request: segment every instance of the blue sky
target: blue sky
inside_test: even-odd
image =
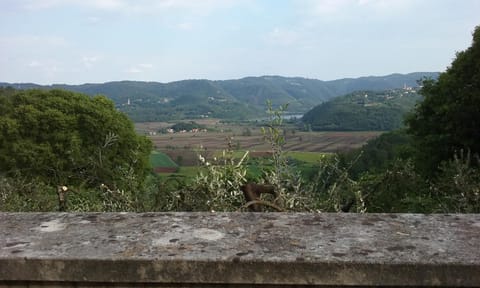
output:
[[[455,52],[466,49],[471,43],[471,35],[476,25],[480,25],[480,0],[262,0],[7,0],[0,0],[0,82],[31,82],[43,84],[61,83],[74,84],[126,80],[136,80],[166,82],[185,79],[234,79],[250,76],[272,75],[295,76],[328,80],[341,78],[423,71],[444,71],[455,56]]]

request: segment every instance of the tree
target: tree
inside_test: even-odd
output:
[[[48,184],[63,185],[80,184],[90,186],[104,184],[110,187],[118,187],[134,178],[138,184],[144,179],[149,167],[148,160],[152,145],[148,139],[135,133],[132,122],[123,114],[115,109],[113,102],[103,96],[90,97],[82,94],[60,90],[26,90],[6,93],[3,89],[0,93],[0,172],[10,176],[19,176],[40,180]]]
[[[349,170],[350,174],[354,179],[358,180],[361,175],[367,172],[374,173],[382,173],[392,166],[399,158],[405,160],[412,157],[413,151],[411,136],[407,134],[404,129],[400,130],[396,130],[384,133],[376,138],[370,140],[360,148],[345,152],[339,153],[340,165],[345,168],[350,167]]]
[[[423,81],[423,87],[420,92],[424,97],[423,101],[416,107],[414,111],[406,120],[408,127],[408,133],[412,135],[417,148],[416,165],[426,175],[433,175],[442,162],[453,158],[454,154],[460,150],[469,151],[473,154],[480,154],[480,30],[480,26],[477,26],[473,34],[472,45],[467,50],[457,53],[456,57],[446,72],[441,73],[437,81],[429,79]]]

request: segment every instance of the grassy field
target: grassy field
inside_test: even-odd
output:
[[[295,151],[288,151],[287,153],[286,151],[286,156],[305,163],[314,164],[320,162],[329,153],[319,152],[315,152]]]
[[[178,167],[178,166],[169,156],[164,153],[157,151],[153,151],[150,156],[150,163],[152,167]]]
[[[152,167],[154,172],[159,173],[173,173],[178,172],[178,168],[179,168],[178,164],[173,161],[172,160],[167,154],[157,151],[153,151],[150,156],[150,163]]]

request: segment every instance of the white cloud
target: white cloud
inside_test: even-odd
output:
[[[281,45],[288,46],[295,44],[298,44],[299,37],[299,33],[293,30],[275,27],[268,35],[267,38],[268,42],[275,44]]]
[[[411,0],[305,0],[299,2],[298,6],[301,14],[305,17],[319,17],[320,20],[337,22],[356,18],[362,15],[367,15],[370,17],[383,18],[397,16],[411,8],[415,5],[415,2]]]
[[[165,0],[161,1],[152,1],[150,7],[159,10],[178,10],[194,12],[198,14],[207,15],[216,10],[228,8],[246,1],[236,0]]]
[[[375,9],[379,9],[386,10],[384,9],[394,10],[410,6],[413,2],[410,0],[358,0],[357,2],[358,6],[366,6]]]
[[[124,71],[128,73],[135,74],[142,73],[143,71],[136,67],[132,67],[126,70]]]
[[[94,65],[99,59],[99,57],[95,56],[83,56],[81,60],[81,61],[84,65],[86,68],[90,68],[94,66]]]
[[[61,0],[46,0],[42,1],[28,0],[19,0],[21,1],[17,1],[17,5],[21,5],[19,6],[26,9],[36,10],[41,9],[48,9],[48,8],[56,6],[62,2]]]
[[[65,67],[69,67],[68,63],[70,59],[75,59],[71,52],[72,46],[67,40],[61,37],[46,35],[18,35],[10,36],[0,37],[0,54],[5,56],[8,66],[1,65],[0,70],[0,77],[3,79],[11,79],[12,76],[22,81],[26,81],[43,82],[50,83],[65,73]]]
[[[347,0],[316,0],[314,1],[309,1],[307,2],[308,10],[312,12],[313,14],[324,15],[329,15],[333,13],[338,13],[342,11],[345,7],[349,5],[353,1]]]
[[[50,77],[54,79],[61,73],[64,72],[63,66],[61,62],[55,59],[45,59],[41,61],[35,60],[33,60],[26,64],[27,72],[28,70],[33,71],[35,71],[35,73],[39,73],[39,72],[43,75],[41,76]]]
[[[144,0],[140,1],[136,0],[18,0],[15,4],[27,9],[35,10],[40,9],[47,9],[60,6],[65,7],[84,7],[89,9],[114,12],[148,14],[176,10],[202,15],[207,15],[216,10],[231,7],[237,4],[244,4],[248,1],[234,0]]]
[[[105,10],[119,10],[124,9],[129,7],[129,3],[127,1],[119,0],[77,0],[79,1],[74,1],[76,2],[80,5],[88,6],[96,9]]]
[[[138,74],[146,72],[147,70],[151,70],[154,66],[153,64],[149,63],[142,63],[133,66],[125,70],[125,72],[132,74]]]
[[[39,67],[43,65],[39,62],[40,61],[35,60],[33,60],[26,65],[29,67]]]
[[[52,55],[52,51],[68,51],[71,47],[70,43],[63,38],[59,37],[49,36],[17,35],[19,36],[12,36],[0,37],[0,54],[14,62],[17,65],[32,67],[30,68],[43,66],[54,60],[59,55],[64,55],[60,53],[54,56]]]
[[[118,10],[128,8],[128,1],[120,0],[21,0],[17,2],[23,7],[27,9],[35,10],[42,9],[47,9],[60,6],[74,6],[87,7],[100,10]]]

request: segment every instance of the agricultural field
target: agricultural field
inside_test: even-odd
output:
[[[244,135],[231,132],[210,132],[190,133],[158,134],[150,137],[156,148],[161,151],[175,149],[205,150],[212,151],[227,149],[229,141],[235,150],[266,151],[270,150],[269,146],[260,130],[253,128],[250,135]],[[327,153],[345,151],[360,147],[369,140],[378,136],[382,132],[302,132],[298,131],[293,133],[289,132],[285,134],[286,143],[284,149],[288,151],[320,152]]]
[[[180,176],[193,177],[199,169],[198,154],[208,159],[220,156],[223,150],[230,149],[235,151],[235,158],[241,158],[245,151],[249,151],[249,159],[253,160],[271,156],[271,148],[262,132],[261,123],[223,123],[216,119],[201,119],[194,122],[207,127],[207,132],[161,133],[157,132],[176,124],[165,122],[137,123],[136,128],[139,133],[146,134],[153,142],[155,150],[151,157],[152,166],[156,172],[165,175],[175,174]],[[283,134],[286,141],[284,148],[287,157],[302,163],[300,169],[311,167],[329,153],[344,151],[360,147],[369,140],[378,136],[382,132],[310,132],[300,131],[293,125],[286,124]],[[250,164],[256,161],[249,161],[252,172],[260,168]]]
[[[169,156],[161,152],[157,151],[153,151],[150,156],[150,163],[153,168],[154,172],[159,173],[174,173],[178,171],[178,164],[173,161]]]

